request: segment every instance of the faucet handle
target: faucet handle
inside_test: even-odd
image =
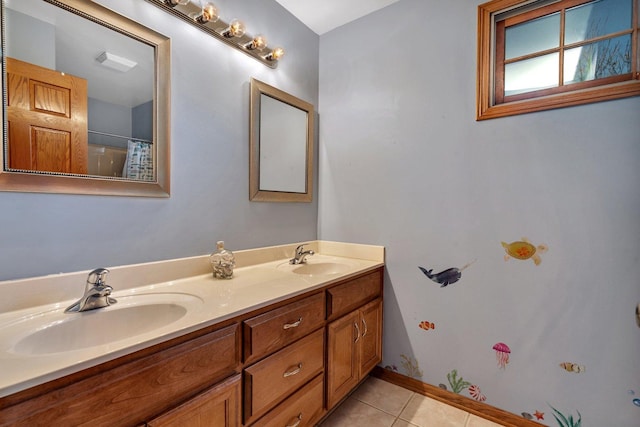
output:
[[[97,286],[101,286],[106,284],[106,276],[109,272],[109,270],[105,268],[97,268],[92,271],[88,274],[87,283],[88,284],[96,285]],[[91,281],[93,276],[96,276],[95,277],[94,281]]]
[[[296,247],[295,254],[297,256],[301,254],[304,250],[304,248],[305,244],[301,244]]]

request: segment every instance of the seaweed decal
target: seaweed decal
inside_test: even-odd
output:
[[[577,420],[573,420],[573,415],[569,415],[568,418],[559,411],[553,407],[554,406],[549,405],[553,411],[553,415],[560,427],[581,427],[581,415],[577,410],[578,418]]]
[[[458,374],[456,368],[447,374],[447,378],[451,387],[453,392],[458,394],[465,389],[472,385],[469,381],[464,381],[463,377],[457,378]]]
[[[403,354],[400,354],[402,359],[401,364],[405,371],[407,376],[417,378],[421,378],[423,375],[423,371],[419,368],[417,360],[415,360]]]

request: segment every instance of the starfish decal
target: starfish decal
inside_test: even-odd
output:
[[[534,414],[537,420],[544,420],[544,413],[540,412],[537,409]]]

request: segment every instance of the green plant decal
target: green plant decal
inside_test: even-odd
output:
[[[556,420],[561,427],[581,427],[581,414],[577,410],[578,418],[574,422],[573,415],[569,415],[569,418],[565,417],[562,413],[553,407],[554,406],[549,405],[553,411],[553,415]]]
[[[465,389],[469,387],[471,383],[467,381],[464,381],[462,377],[457,378],[457,370],[453,369],[450,373],[447,374],[447,378],[451,387],[453,392],[458,394]]]
[[[400,355],[401,359],[402,359],[401,364],[405,371],[407,376],[415,378],[421,378],[423,375],[423,371],[419,369],[417,360],[414,361],[412,358],[408,357],[403,354]]]

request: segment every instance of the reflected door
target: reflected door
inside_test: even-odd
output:
[[[7,57],[7,86],[8,104],[7,108],[8,128],[8,164],[11,169],[17,169],[65,173],[87,174],[87,80]]]

